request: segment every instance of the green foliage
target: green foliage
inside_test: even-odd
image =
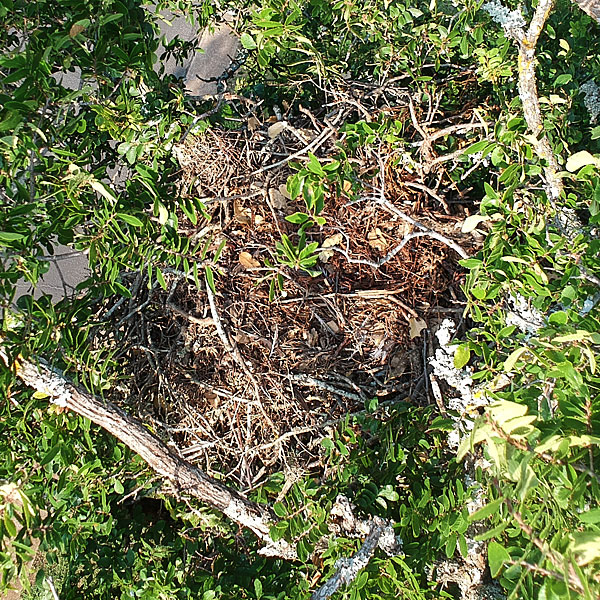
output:
[[[248,57],[238,92],[262,99],[266,113],[285,102],[293,114],[301,106],[316,109],[330,102],[323,81],[347,91],[351,80],[376,89],[386,78],[404,82],[416,103],[437,103],[446,119],[471,104],[490,125],[464,149],[452,134],[435,143],[436,152],[461,154],[447,177],[481,203],[472,223],[486,234],[481,251],[461,264],[468,270],[465,288],[472,328],[453,357],[457,370],[473,365],[478,394],[492,402],[460,447],[459,458],[482,451],[490,465],[477,471],[488,503],[469,517],[467,506],[474,491],[463,484],[463,468],[446,454],[446,425],[429,410],[402,404],[382,407],[373,399],[364,413],[345,419],[322,444],[323,476],[307,473],[280,499],[286,476],[279,472],[253,494],[258,502],[271,502],[280,520],[271,535],[295,542],[301,563],[294,565],[260,557],[250,537],[244,538],[217,514],[169,497],[154,486],[151,473],[119,443],[91,427],[88,421],[48,409],[46,400],[15,393],[13,374],[0,372],[3,400],[0,415],[0,477],[2,484],[0,535],[1,586],[30,559],[37,539],[63,598],[307,598],[314,587],[333,573],[336,560],[357,551],[360,540],[329,536],[328,515],[338,493],[352,499],[360,514],[392,518],[404,543],[404,556],[375,558],[339,598],[444,598],[425,573],[438,558],[466,556],[469,524],[485,523],[478,538],[487,543],[490,572],[514,598],[597,597],[600,551],[598,465],[600,432],[598,357],[600,323],[598,311],[600,192],[600,129],[589,120],[581,85],[600,74],[598,25],[566,0],[558,2],[538,47],[540,101],[545,130],[564,170],[565,195],[552,204],[540,188],[543,169],[515,94],[516,48],[476,3],[369,0],[264,0],[258,4],[234,0],[220,4],[239,10],[239,29]],[[2,54],[0,58],[0,294],[8,308],[18,279],[36,283],[49,266],[44,257],[58,241],[88,253],[92,274],[77,301],[53,304],[49,298],[22,297],[18,319],[3,311],[4,346],[14,355],[53,355],[74,380],[99,394],[115,384],[118,371],[110,349],[91,351],[89,341],[97,297],[129,294],[121,273],[134,269],[166,289],[164,270],[177,269],[215,289],[216,264],[223,249],[209,236],[193,242],[180,233],[179,220],[210,218],[198,198],[177,199],[172,144],[213,124],[238,127],[226,101],[212,119],[196,122],[190,104],[173,78],[165,76],[156,53],[159,10],[181,9],[202,25],[214,11],[210,2],[109,0],[35,2],[0,0]],[[384,148],[414,172],[419,160],[409,122],[390,111],[368,116],[359,107],[340,126],[335,156],[307,155],[286,184],[299,210],[288,218],[298,233],[283,236],[267,263],[272,298],[290,271],[315,274],[319,245],[310,236],[324,224],[328,198],[345,194],[353,197],[374,175],[355,172],[352,159],[367,149]],[[521,297],[535,319],[530,323],[506,319]],[[167,57],[184,57],[192,46],[176,39],[165,45]],[[65,89],[56,78],[81,73],[78,89]],[[128,177],[114,185],[112,172],[127,168]]]

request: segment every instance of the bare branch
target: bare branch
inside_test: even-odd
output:
[[[393,530],[390,523],[378,517],[374,517],[371,523],[370,531],[365,541],[359,551],[351,558],[341,558],[336,561],[334,575],[322,586],[312,594],[311,600],[325,600],[331,597],[342,585],[346,585],[352,582],[363,568],[367,566],[378,546],[382,545],[386,545],[390,538],[395,540]],[[388,551],[392,548],[386,548]]]
[[[264,555],[294,560],[297,556],[295,549],[284,540],[274,542],[268,533],[275,519],[268,507],[250,502],[241,494],[207,475],[195,466],[182,459],[161,440],[140,423],[111,402],[98,398],[68,381],[61,372],[40,359],[37,364],[29,360],[20,360],[15,363],[16,374],[24,384],[49,397],[54,404],[73,411],[95,423],[120,440],[133,451],[140,455],[155,472],[168,480],[179,492],[193,496],[221,512],[235,523],[252,531],[265,545],[259,552]],[[0,346],[0,356],[7,365],[11,364],[6,350]]]
[[[526,32],[523,27],[524,21],[520,13],[513,14],[518,11],[509,11],[496,0],[493,0],[482,6],[496,20],[503,26],[506,34],[513,38],[519,48],[518,65],[518,92],[522,103],[524,116],[532,136],[532,141],[536,152],[541,159],[546,162],[544,173],[546,181],[546,192],[550,200],[557,200],[563,189],[562,181],[558,175],[560,169],[555,155],[548,138],[544,131],[538,94],[535,68],[536,64],[535,56],[536,48],[541,33],[554,4],[554,0],[540,0]]]

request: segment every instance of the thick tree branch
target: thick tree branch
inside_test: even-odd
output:
[[[273,516],[267,507],[250,502],[242,495],[208,476],[199,469],[178,456],[166,444],[137,421],[111,402],[102,400],[70,383],[59,370],[53,368],[42,360],[37,363],[25,360],[14,363],[16,374],[24,384],[49,397],[52,402],[85,417],[119,439],[133,451],[140,455],[155,472],[164,477],[181,493],[189,494],[221,512],[235,523],[252,531],[265,545],[259,552],[264,555],[296,560],[296,550],[284,540],[274,542],[268,533],[273,522]],[[9,367],[10,362],[4,348],[0,347],[0,356]]]
[[[593,19],[600,23],[600,0],[572,0],[576,5]]]
[[[561,179],[557,176],[560,169],[553,150],[544,130],[538,95],[535,68],[535,52],[537,44],[545,23],[553,7],[554,0],[540,0],[530,24],[527,32],[521,39],[517,39],[519,46],[518,71],[519,77],[518,88],[523,107],[525,119],[535,139],[535,148],[538,155],[547,163],[544,169],[546,180],[546,191],[551,200],[557,200],[563,188]]]
[[[526,32],[525,22],[519,11],[511,11],[505,7],[497,0],[491,0],[482,6],[493,19],[502,25],[507,36],[511,37],[516,43],[519,49],[518,64],[518,91],[523,107],[524,116],[533,138],[533,144],[536,152],[541,159],[545,161],[544,173],[546,181],[546,193],[551,200],[556,200],[560,195],[563,188],[562,181],[558,175],[560,169],[553,150],[544,129],[538,94],[535,68],[536,64],[535,53],[538,41],[546,21],[554,5],[554,0],[539,0],[534,14]]]

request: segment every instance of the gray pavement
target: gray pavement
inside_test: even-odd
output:
[[[183,64],[178,64],[173,57],[164,63],[166,74],[171,74],[185,81],[187,93],[191,96],[201,96],[216,94],[217,83],[204,81],[220,76],[230,65],[239,47],[239,41],[227,24],[218,28],[213,32],[196,30],[183,16],[163,15],[168,22],[161,22],[161,34],[165,35],[168,41],[177,36],[186,41],[198,39],[198,47],[205,52],[196,52]],[[51,268],[43,277],[34,291],[27,283],[21,283],[17,289],[17,297],[31,293],[36,297],[49,293],[57,301],[62,298],[73,294],[77,285],[89,276],[88,261],[87,256],[64,246],[57,245],[54,256],[47,256]],[[81,84],[80,72],[76,71],[56,76],[58,82],[68,89],[78,89]]]

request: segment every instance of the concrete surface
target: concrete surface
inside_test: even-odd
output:
[[[198,45],[204,52],[196,52],[183,64],[178,64],[173,57],[165,61],[165,73],[184,79],[187,93],[191,96],[215,95],[218,83],[202,81],[221,76],[230,65],[239,47],[239,41],[227,25],[223,25],[213,32],[205,31],[200,32],[188,23],[184,17],[162,14],[170,23],[160,21],[161,34],[165,35],[168,41],[177,36],[186,41],[198,39]],[[37,297],[43,294],[51,294],[55,300],[74,294],[76,285],[89,276],[87,256],[63,246],[57,246],[53,257],[47,257],[50,263],[50,268],[34,291],[28,284],[21,282],[17,289],[17,298],[24,294],[32,293]],[[79,89],[81,82],[81,74],[77,71],[55,75],[56,81],[68,89]],[[160,47],[158,53],[159,57],[161,53]]]
[[[205,53],[196,53],[188,65],[185,80],[187,93],[193,96],[213,95],[217,93],[217,81],[205,81],[221,76],[233,61],[240,46],[239,40],[227,25],[223,25],[213,32],[205,31],[199,39],[199,45]]]

